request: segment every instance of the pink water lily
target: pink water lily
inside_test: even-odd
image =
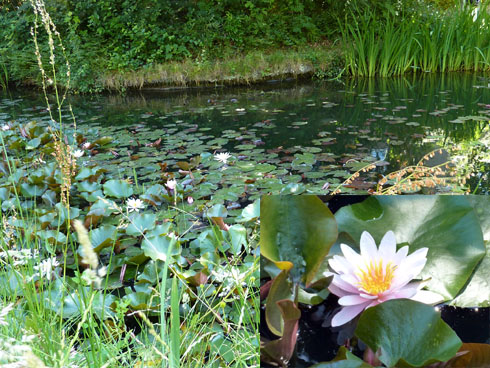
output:
[[[408,246],[403,246],[397,252],[395,235],[392,230],[387,232],[382,239],[378,249],[373,238],[368,232],[364,231],[361,236],[360,243],[360,255],[346,244],[341,244],[341,249],[344,256],[335,255],[328,263],[334,272],[332,281],[328,289],[340,298],[338,302],[343,307],[333,318],[331,323],[333,327],[342,325],[353,319],[365,309],[391,299],[402,298],[413,299],[424,302],[424,296],[429,304],[434,302],[433,294],[420,290],[423,286],[422,282],[409,282],[420,274],[426,263],[428,248],[420,248],[408,256]]]

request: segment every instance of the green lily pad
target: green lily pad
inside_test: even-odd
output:
[[[117,228],[112,225],[105,225],[90,231],[91,242],[95,252],[100,252],[103,248],[111,246],[114,244],[117,238]]]
[[[117,198],[127,198],[133,194],[133,189],[131,185],[127,181],[121,180],[108,180],[103,186],[105,195]]]
[[[220,204],[216,204],[211,207],[211,208],[207,210],[206,215],[206,216],[211,218],[216,217],[227,217],[228,213],[224,205]]]
[[[468,196],[467,199],[473,207],[478,218],[482,229],[486,250],[486,254],[478,265],[471,279],[464,289],[461,294],[451,301],[450,304],[460,307],[490,307],[490,283],[489,279],[490,271],[490,198],[486,196]]]
[[[294,267],[291,271],[294,280],[302,278],[306,284],[310,283],[322,261],[328,253],[331,247],[337,238],[337,225],[334,217],[328,208],[317,196],[264,196],[261,201],[261,228],[260,249],[262,255],[275,262],[287,261],[293,263]]]
[[[142,243],[141,247],[143,250],[145,255],[153,260],[160,260],[165,261],[168,255],[173,256],[180,254],[180,247],[176,237],[174,236],[164,235],[166,236],[154,236],[145,238]]]
[[[147,231],[153,229],[155,226],[156,218],[157,218],[155,214],[137,214],[130,217],[130,223],[126,229],[126,233],[129,235],[135,235],[139,236],[143,234]]]
[[[454,356],[462,344],[455,332],[441,319],[440,314],[435,311],[432,306],[406,299],[394,299],[365,310],[361,315],[355,334],[374,351],[381,351],[379,358],[387,367],[421,367],[435,362],[446,361]]]
[[[228,233],[231,239],[230,243],[231,245],[230,249],[231,253],[235,255],[239,255],[242,249],[247,246],[247,232],[245,226],[238,224],[233,225],[228,228]]]

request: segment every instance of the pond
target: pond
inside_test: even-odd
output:
[[[225,186],[249,184],[252,192],[302,192],[325,193],[326,188],[332,190],[362,166],[376,161],[376,168],[363,176],[359,183],[343,190],[368,189],[381,176],[405,166],[415,164],[426,154],[440,147],[452,150],[452,156],[467,157],[464,166],[474,165],[480,173],[470,180],[470,189],[476,193],[488,193],[488,161],[481,164],[481,155],[467,149],[483,138],[488,139],[488,121],[490,114],[490,80],[481,75],[459,73],[440,75],[416,75],[390,79],[361,79],[327,83],[271,83],[251,88],[201,88],[181,90],[148,89],[123,96],[106,95],[69,97],[76,118],[78,130],[88,136],[109,136],[115,139],[112,151],[96,155],[87,151],[84,160],[96,161],[115,175],[132,177],[136,171],[141,182],[154,180],[158,175],[159,163],[167,163],[169,170],[178,170],[177,162],[186,161],[202,153],[230,152],[232,164],[217,177],[208,179]],[[18,90],[0,93],[0,121],[49,121],[44,98],[39,91]],[[70,115],[65,108],[64,123],[71,123]]]

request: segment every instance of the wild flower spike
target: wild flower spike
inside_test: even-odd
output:
[[[330,292],[338,296],[342,308],[333,318],[331,323],[332,327],[343,325],[353,319],[365,309],[391,299],[402,298],[413,299],[430,304],[435,302],[436,295],[428,291],[419,290],[423,287],[423,282],[408,283],[413,279],[418,276],[426,264],[428,248],[420,248],[408,256],[408,246],[404,246],[397,251],[394,231],[388,231],[382,239],[378,250],[373,238],[368,232],[364,231],[361,236],[360,243],[360,255],[345,244],[341,244],[341,249],[344,256],[335,255],[329,262],[330,268],[336,273],[331,273],[333,280],[328,288]]]
[[[89,265],[91,269],[95,270],[98,265],[98,259],[97,255],[94,251],[86,229],[80,220],[74,220],[73,223],[78,236],[78,240],[82,247],[82,259],[83,263]]]

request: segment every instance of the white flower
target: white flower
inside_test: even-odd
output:
[[[34,269],[38,271],[39,277],[44,278],[51,280],[53,275],[53,269],[59,266],[60,265],[56,258],[53,257],[42,261],[40,265],[34,267]]]
[[[227,164],[228,161],[231,156],[230,153],[226,152],[222,153],[219,153],[214,155],[215,160],[216,160],[223,163],[223,164]]]
[[[170,179],[172,180],[168,180],[165,185],[169,190],[174,190],[176,188],[177,182],[175,179]]]
[[[128,199],[127,202],[127,208],[129,212],[136,211],[137,213],[140,209],[144,209],[145,207],[144,202],[139,199]]]
[[[7,323],[5,320],[5,318],[8,314],[13,308],[14,304],[12,303],[3,308],[0,312],[0,325],[7,325]]]
[[[6,124],[4,124],[1,128],[2,131],[6,131],[10,129],[10,126]]]
[[[408,256],[408,246],[403,247],[396,251],[396,243],[395,234],[389,230],[382,239],[378,250],[373,238],[368,232],[364,231],[361,236],[360,243],[361,254],[356,253],[353,249],[345,244],[341,244],[341,249],[344,256],[335,255],[328,263],[335,272],[328,290],[340,298],[338,303],[343,307],[332,319],[332,327],[343,325],[354,318],[365,309],[391,299],[404,298],[412,299],[428,303],[436,302],[428,299],[434,298],[435,293],[420,290],[423,286],[422,282],[408,283],[413,279],[418,276],[426,264],[428,248],[420,248]]]
[[[82,157],[84,155],[84,151],[80,150],[74,150],[76,151],[72,151],[71,154],[73,157],[78,158]]]

